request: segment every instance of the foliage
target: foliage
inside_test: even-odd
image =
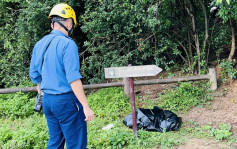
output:
[[[227,138],[231,138],[230,137],[232,134],[231,130],[231,126],[227,124],[221,124],[220,126],[219,124],[219,129],[216,129],[209,125],[205,126],[204,129],[205,130],[210,134],[208,135],[215,137],[217,141],[220,141]]]
[[[142,148],[151,148],[159,146],[162,148],[170,148],[173,146],[182,144],[183,140],[181,136],[185,135],[181,132],[172,133],[174,132],[159,133],[161,132],[149,132],[141,130],[138,130],[138,138],[134,138],[133,133],[133,132],[122,124],[122,120],[111,121],[109,122],[115,125],[115,127],[109,130],[102,130],[103,126],[105,126],[108,124],[104,124],[104,120],[98,119],[97,119],[89,125],[88,126],[88,139],[89,137],[88,144],[88,148],[122,148],[127,149]]]
[[[222,18],[224,22],[228,21],[230,19],[235,19],[237,22],[237,15],[236,17],[237,13],[237,9],[236,11],[237,7],[237,2],[235,0],[231,0],[233,1],[230,1],[230,4],[224,3],[220,3],[217,5],[221,8],[220,9],[218,13],[218,15]]]
[[[98,2],[87,0],[85,4],[85,12],[82,17],[83,23],[82,30],[87,36],[87,41],[84,42],[85,50],[83,56],[86,54],[91,55],[83,59],[82,64],[82,71],[85,75],[85,78],[91,83],[93,83],[104,80],[104,76],[103,71],[105,67],[122,66],[126,66],[129,64],[135,65],[148,64],[155,64],[167,69],[175,62],[172,59],[178,58],[180,53],[177,43],[173,42],[167,36],[164,36],[161,32],[169,27],[171,23],[168,19],[164,19],[166,14],[159,16],[164,10],[167,14],[171,8],[165,5],[169,4],[162,0],[164,7],[161,7],[161,1],[136,1],[132,0],[126,1],[122,0],[110,1],[102,1]]]
[[[88,149],[97,148],[119,148],[130,149],[139,148],[143,149],[150,148],[165,148],[169,149],[175,146],[185,143],[185,138],[194,136],[199,137],[210,137],[219,141],[226,139],[234,141],[231,137],[230,126],[225,124],[221,124],[218,129],[217,129],[210,125],[202,127],[197,124],[193,124],[187,127],[186,122],[180,129],[180,131],[172,132],[166,132],[162,133],[158,132],[151,132],[140,130],[138,130],[138,138],[134,138],[132,131],[123,124],[123,117],[129,113],[130,113],[130,101],[123,94],[122,88],[106,88],[90,94],[88,97],[89,102],[92,106],[96,114],[96,118],[87,124],[88,128]],[[20,113],[13,112],[5,116],[0,118],[0,148],[4,148],[19,149],[17,148],[35,149],[46,148],[48,139],[48,136],[46,120],[44,116],[35,112],[30,114],[29,111],[25,113]],[[0,105],[6,105],[6,101],[12,104],[17,101],[13,98],[18,98],[17,102],[23,102],[24,104],[19,105],[19,109],[24,109],[25,105],[30,106],[31,112],[33,106],[31,101],[25,102],[27,96],[31,95],[24,93],[16,93],[18,94],[2,95],[0,97]],[[187,83],[182,83],[179,88],[189,91],[185,92],[181,92],[185,94],[184,95],[190,92],[192,86],[194,92],[189,94],[192,98],[195,95],[200,94],[200,91],[196,89],[194,85]],[[106,130],[101,129],[109,124],[114,124],[113,128]],[[8,111],[14,106],[7,106]],[[199,87],[203,87],[200,84]]]
[[[29,81],[29,77],[28,72],[31,55],[34,44],[45,35],[50,32],[50,22],[47,17],[48,14],[53,5],[60,2],[67,2],[76,10],[77,18],[80,24],[74,29],[73,37],[79,47],[82,66],[81,71],[84,77],[84,82],[89,83],[95,83],[104,81],[104,68],[107,67],[133,65],[155,64],[166,70],[170,70],[175,65],[185,65],[181,68],[183,72],[195,72],[199,60],[203,69],[199,73],[205,73],[209,63],[216,59],[216,55],[220,55],[220,51],[226,50],[222,47],[228,45],[231,37],[225,35],[230,33],[229,24],[223,24],[219,17],[226,21],[230,18],[236,19],[236,10],[237,2],[232,0],[228,6],[226,2],[218,3],[214,0],[211,2],[204,0],[203,2],[205,6],[208,18],[209,32],[209,36],[206,46],[200,44],[201,54],[197,55],[192,28],[193,23],[185,8],[184,1],[179,1],[175,0],[167,1],[160,0],[156,1],[148,0],[144,1],[126,0],[105,1],[105,0],[96,1],[56,0],[42,0],[36,1],[20,0],[3,0],[0,4],[0,16],[1,20],[0,25],[0,87],[6,87],[19,85],[23,81]],[[187,5],[192,4],[199,38],[199,43],[203,42],[205,38],[205,27],[204,14],[200,2],[191,0]],[[218,7],[214,12],[209,12],[214,5]]]
[[[88,97],[88,101],[90,104],[91,108],[95,111],[96,111],[96,116],[102,118],[113,120],[115,120],[123,116],[130,111],[130,102],[128,97],[124,96],[124,93],[122,88],[104,88],[106,89],[102,89],[97,92],[92,94]]]
[[[19,85],[21,82],[29,80],[29,76],[28,74],[30,61],[33,48],[34,44],[45,35],[50,32],[50,22],[48,16],[50,10],[52,6],[59,2],[63,0],[41,0],[37,1],[19,0],[3,0],[0,4],[0,19],[1,17],[0,27],[0,85],[8,87],[10,86]],[[67,2],[75,7],[79,4],[74,0],[70,0]]]
[[[216,2],[217,4],[222,3],[223,0],[216,0]],[[230,4],[230,0],[226,0],[227,3]]]
[[[237,69],[234,68],[233,63],[226,60],[222,60],[219,65],[220,69],[221,67],[221,71],[220,74],[221,72],[221,77],[222,79],[226,78],[226,75],[232,79],[236,79],[237,75]]]
[[[48,136],[46,123],[45,118],[43,116],[35,114],[27,118],[21,119],[17,119],[13,121],[11,121],[7,119],[1,119],[0,130],[0,148],[4,148],[9,149],[7,148],[16,149],[20,148],[29,149],[37,149],[46,148],[47,144]]]
[[[14,1],[5,1],[0,3],[1,12],[2,16],[2,20],[4,20],[4,24],[1,24],[0,32],[1,36],[0,35],[0,40],[5,41],[1,44],[1,48],[0,50],[1,54],[0,59],[0,80],[1,80],[0,84],[6,84],[6,86],[18,85],[21,81],[29,80],[28,75],[28,70],[30,59],[32,49],[37,40],[49,31],[49,27],[46,26],[47,22],[47,17],[46,13],[49,9],[48,3],[43,3],[40,1],[36,1],[32,2],[28,1],[23,1],[23,2],[12,0]],[[34,8],[34,11],[31,9]]]
[[[191,107],[196,106],[200,106],[204,104],[207,101],[212,99],[210,93],[209,85],[208,85],[205,83],[198,83],[182,82],[184,83],[180,83],[178,87],[172,90],[172,89],[165,93],[161,93],[160,98],[162,103],[160,105],[162,108],[174,111],[188,111]]]
[[[97,114],[95,120],[89,123],[88,124],[88,148],[135,148],[139,147],[144,148],[156,146],[169,147],[180,144],[181,140],[179,135],[175,135],[171,132],[172,133],[155,133],[147,132],[141,131],[143,130],[138,131],[139,136],[138,140],[134,138],[131,129],[127,128],[122,122],[122,118],[128,113],[130,113],[130,106],[128,98],[123,95],[122,88],[111,88],[109,89],[102,89],[88,96],[88,99],[94,110]],[[48,137],[46,122],[45,117],[40,114],[31,112],[33,107],[32,102],[25,102],[28,94],[22,93],[17,93],[15,94],[5,95],[1,95],[1,99],[0,103],[5,107],[5,111],[10,111],[14,105],[13,103],[17,102],[18,107],[22,112],[25,107],[29,107],[29,111],[17,113],[15,109],[8,113],[6,112],[5,116],[1,118],[2,123],[0,125],[0,148],[13,148],[11,149],[24,148],[30,149],[37,148],[46,148]],[[102,130],[103,127],[111,123],[116,126],[110,130]],[[9,105],[5,104],[8,100]],[[16,99],[21,99],[17,101]],[[100,113],[103,112],[103,115]]]
[[[117,148],[121,148],[125,146],[131,142],[134,138],[132,133],[122,125],[120,124],[122,123],[121,120],[111,121],[109,121],[115,125],[115,128],[114,128],[110,130],[102,130],[102,127],[108,125],[105,123],[105,119],[100,119],[96,118],[92,123],[88,125],[88,148],[101,148],[106,147]]]
[[[110,2],[101,0],[100,2],[90,1],[86,1],[85,6],[85,12],[82,16],[83,24],[81,29],[86,34],[87,39],[84,43],[85,50],[82,53],[82,72],[89,83],[100,82],[104,80],[103,68],[107,67],[120,66],[125,66],[129,64],[137,65],[146,64],[155,64],[166,70],[168,70],[177,63],[186,66],[181,68],[185,72],[195,72],[198,62],[203,69],[199,73],[205,73],[208,67],[208,62],[214,60],[218,54],[210,54],[213,53],[217,53],[217,49],[223,50],[223,46],[229,44],[230,38],[223,32],[230,32],[228,25],[222,23],[217,15],[218,9],[213,12],[210,12],[212,5],[207,1],[202,1],[206,10],[207,19],[207,29],[205,26],[204,15],[204,11],[200,3],[196,1],[190,1],[190,7],[192,5],[196,23],[194,24],[187,12],[183,1],[135,1],[131,0],[127,1],[121,0]],[[200,55],[197,54],[197,48],[194,42],[193,33],[198,31],[199,42],[201,51]],[[207,35],[207,45],[201,44],[205,39]],[[191,25],[196,25],[196,28],[194,32]],[[233,8],[237,5],[233,3]]]
[[[232,141],[233,141],[232,133],[231,130],[231,126],[228,124],[223,123],[219,124],[217,129],[212,123],[210,123],[207,125],[201,126],[200,124],[193,122],[195,121],[191,121],[188,123],[185,124],[190,126],[184,131],[188,131],[190,134],[192,136],[200,138],[213,138],[217,141],[221,141],[225,139]],[[185,127],[187,127],[186,125]]]
[[[35,98],[32,98],[32,94],[26,94],[19,92],[18,93],[5,95],[4,94],[0,94],[0,113],[1,113],[0,117],[5,118],[17,119],[18,118],[25,118],[33,114],[33,107],[35,103]]]

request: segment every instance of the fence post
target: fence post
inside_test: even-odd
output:
[[[126,96],[130,96],[130,92],[129,83],[129,78],[123,78],[124,92],[124,93]]]
[[[215,90],[217,89],[217,77],[215,68],[209,68],[209,75],[211,84],[210,89],[214,91]]]

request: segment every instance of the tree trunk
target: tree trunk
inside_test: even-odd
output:
[[[209,32],[208,34],[209,30],[209,24],[208,17],[206,9],[206,7],[203,2],[204,1],[200,0],[199,1],[202,7],[204,15],[205,21],[205,38],[203,44],[203,52],[205,52],[208,38],[209,38]]]
[[[235,30],[234,19],[230,19],[230,23],[232,34],[232,44],[230,53],[228,59],[228,61],[232,62],[235,51]]]
[[[196,51],[197,49],[198,63],[198,72],[200,75],[201,68],[201,64],[200,66],[201,61],[201,57],[200,46],[198,32],[196,26],[196,19],[193,12],[194,11],[192,2],[190,2],[190,9],[187,5],[187,4],[186,0],[184,2],[185,6],[185,10],[186,9],[188,13],[191,18],[192,23],[193,33],[195,43]]]
[[[188,49],[189,55],[186,56],[191,57],[191,59],[189,58],[190,59],[189,62],[189,68],[193,62],[192,57],[193,57],[192,46],[191,39],[190,35],[191,37],[191,32],[188,24],[187,17],[185,17],[185,24],[188,31],[187,35],[188,33]]]

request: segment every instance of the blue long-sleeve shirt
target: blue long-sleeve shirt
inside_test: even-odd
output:
[[[80,66],[77,46],[73,40],[60,31],[54,29],[50,34],[45,36],[39,41],[38,41],[34,47],[30,65],[30,69],[29,72],[31,80],[35,83],[41,83],[40,87],[45,93],[50,94],[60,94],[65,93],[73,91],[72,90],[70,83],[79,79],[82,77],[79,71],[80,70]],[[53,38],[46,52],[45,52],[47,46],[52,38]],[[44,56],[44,61],[42,66],[43,54]]]

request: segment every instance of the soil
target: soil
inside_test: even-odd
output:
[[[227,80],[226,79],[225,83],[220,83],[217,91],[213,91],[212,96],[213,94],[213,100],[206,105],[202,107],[194,107],[187,112],[183,113],[180,112],[178,116],[182,117],[182,122],[187,122],[191,120],[201,125],[202,126],[207,125],[211,123],[213,127],[217,126],[223,123],[230,124],[232,128],[232,132],[234,136],[237,136],[237,81]],[[228,145],[225,141],[220,142],[216,142],[215,140],[200,139],[194,138],[187,138],[186,144],[174,148],[181,149],[237,149],[237,145],[231,145],[233,146]],[[157,85],[152,85],[136,86],[135,89],[136,94],[140,96],[144,95],[151,99],[157,98],[158,93],[171,87],[176,87],[178,84],[155,84]],[[217,78],[219,82],[220,82],[220,71],[217,67]],[[152,79],[148,77],[149,78],[139,78],[142,79]],[[161,74],[164,76],[167,74]],[[159,78],[159,76],[156,77]],[[139,102],[138,105],[139,107]]]

